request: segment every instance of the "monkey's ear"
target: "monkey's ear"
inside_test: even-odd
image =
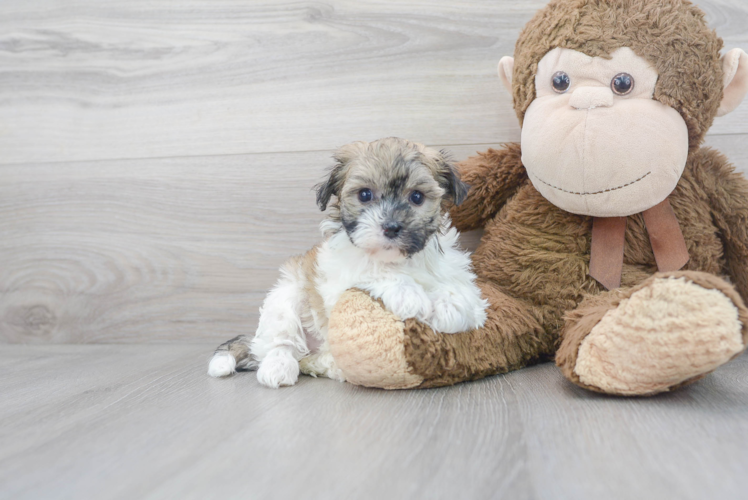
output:
[[[514,63],[514,58],[510,56],[503,56],[499,62],[498,67],[498,71],[499,77],[502,83],[509,93],[512,94],[512,79]]]
[[[748,92],[748,55],[742,50],[737,48],[731,50],[722,57],[722,63],[724,74],[724,86],[723,97],[717,112],[717,116],[723,116],[734,110],[743,100]]]
[[[447,151],[441,150],[436,160],[437,166],[437,180],[442,188],[446,191],[447,197],[451,199],[454,205],[459,205],[464,201],[468,194],[469,186],[460,179],[460,175],[455,164],[450,155]]]

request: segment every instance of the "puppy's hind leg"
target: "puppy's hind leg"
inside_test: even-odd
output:
[[[245,335],[239,335],[222,344],[216,349],[212,358],[209,364],[208,374],[213,377],[224,377],[235,373],[237,369],[248,369],[255,368],[257,364],[252,362],[250,354],[250,341]]]
[[[295,258],[286,263],[281,269],[282,277],[265,299],[261,312],[257,332],[250,345],[250,356],[259,363],[257,378],[261,384],[274,388],[296,384],[299,374],[299,361],[309,353],[303,328],[302,314],[308,305],[305,289],[307,282],[302,258]]]
[[[317,352],[303,358],[299,363],[301,372],[315,377],[320,376],[327,377],[344,383],[345,379],[342,371],[337,366],[330,350],[329,342],[325,341],[319,348]]]
[[[289,386],[293,385],[297,382],[300,371],[299,362],[294,355],[292,347],[287,346],[279,346],[270,350],[261,361],[257,373],[257,378],[260,383],[266,387],[275,388],[282,386]]]

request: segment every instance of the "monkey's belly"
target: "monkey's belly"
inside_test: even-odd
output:
[[[549,203],[529,184],[521,188],[494,219],[487,224],[483,238],[473,257],[476,273],[480,278],[493,281],[508,295],[526,300],[538,306],[560,314],[576,307],[585,293],[598,293],[604,289],[588,275],[592,218],[568,213]],[[711,221],[708,206],[694,206],[693,201],[687,202],[677,189],[671,196],[671,201],[686,239],[691,259],[684,269],[721,274],[724,262],[721,242]],[[635,286],[657,271],[657,267],[643,220],[639,213],[628,218],[624,255],[622,286]]]

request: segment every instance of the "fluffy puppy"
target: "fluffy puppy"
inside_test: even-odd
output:
[[[259,382],[270,387],[295,384],[300,372],[344,381],[344,377],[334,362],[326,339],[329,314],[343,292],[354,287],[366,290],[400,318],[416,318],[442,333],[454,333],[482,326],[485,322],[487,305],[475,283],[468,255],[457,247],[457,231],[452,228],[446,211],[447,202],[458,204],[466,197],[467,189],[446,154],[402,139],[386,138],[371,143],[357,142],[342,147],[334,156],[336,162],[326,182],[317,186],[317,203],[323,212],[330,205],[328,216],[320,225],[325,240],[304,255],[290,259],[281,267],[281,277],[264,301],[256,334],[251,340],[242,335],[218,347],[209,366],[208,375],[219,377],[231,374],[238,368],[256,369]]]

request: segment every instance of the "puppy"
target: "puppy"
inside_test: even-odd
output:
[[[220,346],[210,362],[208,374],[217,377],[229,375],[239,368],[256,369],[260,384],[275,388],[295,384],[300,372],[344,381],[344,376],[335,363],[326,340],[328,318],[341,293],[353,287],[365,290],[373,297],[382,300],[386,308],[401,318],[416,318],[441,333],[454,333],[482,326],[485,322],[487,302],[482,298],[470,266],[469,256],[458,248],[456,230],[452,228],[445,208],[449,202],[460,204],[468,192],[466,187],[446,154],[402,139],[386,138],[371,143],[357,142],[344,146],[334,155],[335,163],[326,182],[317,186],[317,203],[323,212],[334,196],[327,218],[321,224],[324,241],[302,256],[290,259],[281,267],[281,277],[264,301],[256,334],[251,340],[244,336],[237,337]]]

